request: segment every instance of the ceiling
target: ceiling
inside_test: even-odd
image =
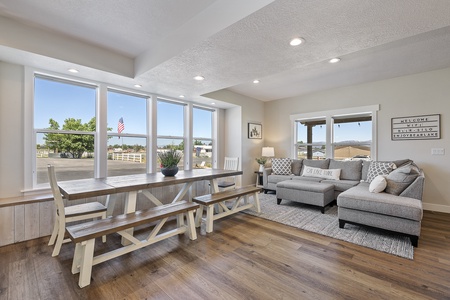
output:
[[[268,101],[301,95],[322,90],[450,67],[450,2],[446,0],[343,0],[339,1],[319,0],[147,0],[121,1],[99,0],[94,1],[0,0],[0,60],[67,75],[67,68],[76,68],[81,72],[75,76],[178,99],[180,95],[197,103],[227,108],[233,104],[211,99],[207,95],[224,89],[263,101]],[[289,45],[290,38],[302,37],[306,42],[296,48]],[[334,57],[342,58],[339,63],[331,64],[327,61]],[[206,80],[194,81],[194,75],[202,75]],[[253,79],[260,79],[260,84],[252,84]],[[143,88],[135,89],[133,84],[141,84]]]

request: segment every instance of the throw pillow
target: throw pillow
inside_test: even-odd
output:
[[[324,169],[328,169],[330,159],[321,160],[303,159],[302,164],[302,169],[300,174],[303,174],[303,170],[305,167],[306,166],[318,168]]]
[[[419,176],[420,170],[412,164],[408,164],[408,165],[398,168],[390,173],[386,178],[387,183],[386,192],[390,194],[399,195]]]
[[[300,176],[301,172],[302,164],[302,160],[304,159],[296,159],[292,160],[292,174],[297,175],[295,176]]]
[[[316,177],[328,179],[339,180],[341,169],[324,169],[305,166],[303,170],[302,176],[307,177]]]
[[[390,162],[384,162],[372,161],[369,167],[369,168],[366,181],[367,182],[371,183],[374,178],[379,175],[388,175],[392,170],[396,168],[395,164]]]
[[[291,165],[292,159],[288,158],[276,158],[272,159],[272,173],[275,175],[291,175]]]
[[[377,175],[372,181],[369,186],[369,192],[374,193],[379,193],[386,189],[387,183],[385,176],[386,175]]]
[[[340,179],[345,180],[352,180],[359,181],[361,178],[362,160],[348,161],[340,161],[332,159],[331,159],[329,164],[329,168],[332,169],[341,169],[340,178]]]

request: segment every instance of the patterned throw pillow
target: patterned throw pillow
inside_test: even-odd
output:
[[[291,166],[292,159],[288,158],[276,158],[272,159],[272,173],[275,175],[292,175]]]
[[[372,161],[369,167],[366,182],[371,183],[374,178],[379,175],[388,175],[392,170],[396,168],[396,164],[389,162],[382,162]]]

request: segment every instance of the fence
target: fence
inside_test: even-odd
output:
[[[126,161],[137,162],[141,163],[145,162],[145,154],[139,153],[112,153],[110,156],[112,160],[117,160]]]

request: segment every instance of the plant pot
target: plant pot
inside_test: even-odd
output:
[[[178,172],[179,169],[178,166],[172,166],[170,167],[165,167],[167,168],[162,167],[161,169],[161,173],[165,176],[175,176]]]
[[[259,165],[259,172],[263,172],[265,167],[264,165]]]

